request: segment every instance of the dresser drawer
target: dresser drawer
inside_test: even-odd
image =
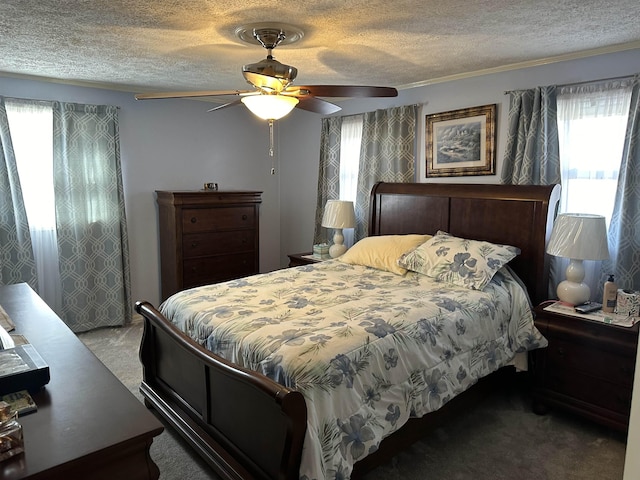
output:
[[[236,253],[256,250],[256,234],[255,230],[239,230],[237,231],[213,232],[190,234],[184,235],[183,240],[183,255],[185,259],[209,255],[225,253]]]
[[[547,351],[549,364],[548,368],[552,373],[555,368],[580,372],[596,379],[604,379],[614,384],[629,386],[633,385],[634,369],[634,363],[633,359],[595,348],[581,345],[555,338],[551,338]]]
[[[546,382],[548,388],[555,392],[571,397],[577,401],[595,405],[620,414],[629,415],[631,404],[632,392],[631,387],[624,387],[605,380],[594,378],[580,371],[560,368],[553,368],[548,371]]]
[[[257,271],[257,256],[255,252],[248,253],[228,254],[214,256],[189,259],[184,261],[183,274],[183,288],[186,288],[229,280],[246,276],[253,274]]]
[[[249,206],[240,206],[236,207],[227,207],[212,209],[197,209],[185,208],[182,212],[182,224],[183,234],[223,230],[246,229],[254,229],[256,220],[255,209]]]

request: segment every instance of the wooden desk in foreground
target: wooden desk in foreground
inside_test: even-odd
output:
[[[19,422],[23,427],[25,453],[0,463],[0,478],[8,480],[19,479],[60,479],[81,478],[87,480],[110,479],[157,479],[160,472],[148,453],[154,437],[163,432],[162,424],[144,406],[94,355],[27,284],[0,286],[0,303],[16,326],[14,333],[24,335],[50,367],[50,382],[40,391],[32,395],[38,407],[37,412],[20,417]]]

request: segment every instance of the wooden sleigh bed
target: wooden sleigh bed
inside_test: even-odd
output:
[[[152,407],[170,423],[211,466],[224,479],[298,479],[307,422],[307,406],[301,393],[283,386],[261,374],[238,366],[212,353],[181,332],[148,302],[137,302],[136,309],[144,318],[144,332],[140,349],[140,358],[143,365],[143,381],[140,388],[148,407]],[[532,303],[536,304],[547,298],[549,266],[545,246],[551,231],[559,197],[560,186],[520,186],[475,184],[377,183],[371,191],[369,235],[435,234],[439,230],[464,238],[517,246],[521,253],[508,264],[525,285]],[[403,449],[469,401],[477,388],[495,376],[496,372],[451,400],[438,410],[418,418],[412,418],[401,428],[383,440],[378,450],[355,463],[351,478],[357,478]]]

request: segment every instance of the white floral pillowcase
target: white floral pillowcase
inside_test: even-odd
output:
[[[439,230],[436,235],[410,252],[403,254],[398,260],[398,264],[402,267],[434,278],[438,281],[451,283],[459,286],[476,290],[483,290],[493,277],[496,272],[521,252],[519,248],[507,245],[494,244],[489,242],[472,240],[456,237]]]

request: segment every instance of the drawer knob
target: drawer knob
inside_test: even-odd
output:
[[[248,218],[249,217],[245,214],[242,215],[242,220],[247,220]]]
[[[199,242],[195,241],[191,243],[191,247],[194,248],[198,246],[199,244]]]
[[[195,223],[197,222],[197,218],[195,217],[191,217],[190,221],[192,222],[190,223]]]
[[[563,348],[561,347],[560,346],[557,350],[558,355],[563,356],[565,355],[565,352]]]

